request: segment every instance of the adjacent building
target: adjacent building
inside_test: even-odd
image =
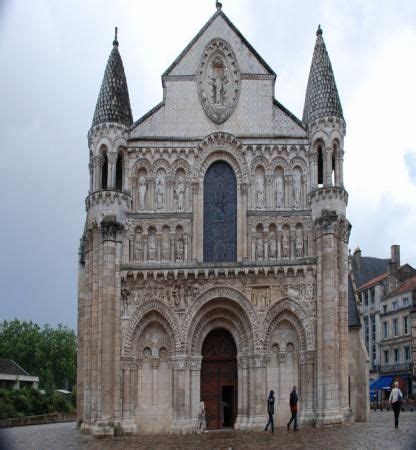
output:
[[[395,379],[399,380],[401,386],[407,395],[411,395],[414,391],[412,384],[413,371],[411,323],[414,306],[413,294],[416,271],[408,264],[400,265],[400,246],[392,245],[390,259],[384,259],[369,257],[362,257],[360,249],[356,250],[350,260],[351,276],[354,281],[354,288],[362,325],[362,334],[369,359],[369,373],[370,389],[375,399],[383,400],[387,395]],[[385,394],[380,395],[380,390],[384,390]]]
[[[274,97],[276,74],[228,18],[217,1],[217,11],[162,76],[163,100],[140,119],[133,121],[125,75],[116,35],[104,76],[88,138],[90,161],[90,187],[86,202],[87,215],[80,255],[78,313],[78,394],[77,413],[83,430],[98,435],[112,435],[116,426],[127,432],[195,432],[200,402],[205,402],[208,428],[263,429],[266,417],[265,400],[270,389],[275,390],[278,404],[286,406],[292,385],[299,386],[299,422],[318,426],[367,419],[366,354],[359,338],[360,325],[353,295],[348,297],[348,243],[350,227],[346,214],[348,195],[343,182],[344,140],[346,125],[322,29],[317,32],[301,121]],[[279,407],[276,412],[277,426],[286,426],[290,408]]]
[[[31,375],[14,361],[10,359],[4,358],[0,358],[0,388],[7,389],[19,389],[23,387],[29,387],[37,389],[39,382],[39,377]]]

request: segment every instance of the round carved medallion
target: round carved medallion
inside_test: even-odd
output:
[[[241,77],[236,58],[229,44],[221,39],[212,39],[205,48],[202,57],[197,78],[199,96],[203,107],[210,119],[217,123],[222,123],[230,117],[234,110],[237,104],[240,92],[241,82]]]

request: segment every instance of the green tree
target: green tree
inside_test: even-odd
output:
[[[46,325],[41,329],[36,323],[16,320],[10,321],[4,321],[0,326],[0,357],[12,359],[32,375],[39,376],[41,388],[72,388],[76,382],[76,336],[74,331],[67,327],[60,324],[56,329]]]

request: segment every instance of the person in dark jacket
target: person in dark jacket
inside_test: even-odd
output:
[[[269,425],[271,425],[271,429],[273,434],[274,432],[274,421],[273,423],[274,407],[275,399],[273,390],[271,390],[267,399],[267,410],[268,416],[269,418],[264,431],[268,430]]]
[[[287,428],[289,431],[290,425],[293,421],[294,423],[294,429],[296,432],[297,428],[297,410],[298,396],[296,390],[296,386],[293,386],[293,388],[290,394],[289,405],[290,405],[291,415],[292,413],[291,418],[287,425]]]

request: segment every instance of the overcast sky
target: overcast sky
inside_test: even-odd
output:
[[[90,1],[22,0],[0,0],[0,122],[1,132],[0,183],[3,211],[0,226],[1,246],[0,320],[17,318],[55,325],[62,323],[76,328],[77,276],[77,250],[85,219],[84,201],[88,187],[88,158],[87,133],[90,126],[107,59],[111,50],[114,25],[119,27],[119,47],[126,71],[134,120],[138,119],[162,99],[161,75],[215,11],[215,0]],[[297,116],[301,117],[317,25],[321,24],[334,71],[347,125],[344,173],[346,188],[349,192],[348,217],[353,226],[350,242],[351,250],[359,244],[364,256],[389,257],[391,243],[401,244],[401,260],[416,266],[416,143],[415,139],[416,71],[416,4],[415,0],[355,1],[223,0],[223,10],[276,73],[276,98]]]

